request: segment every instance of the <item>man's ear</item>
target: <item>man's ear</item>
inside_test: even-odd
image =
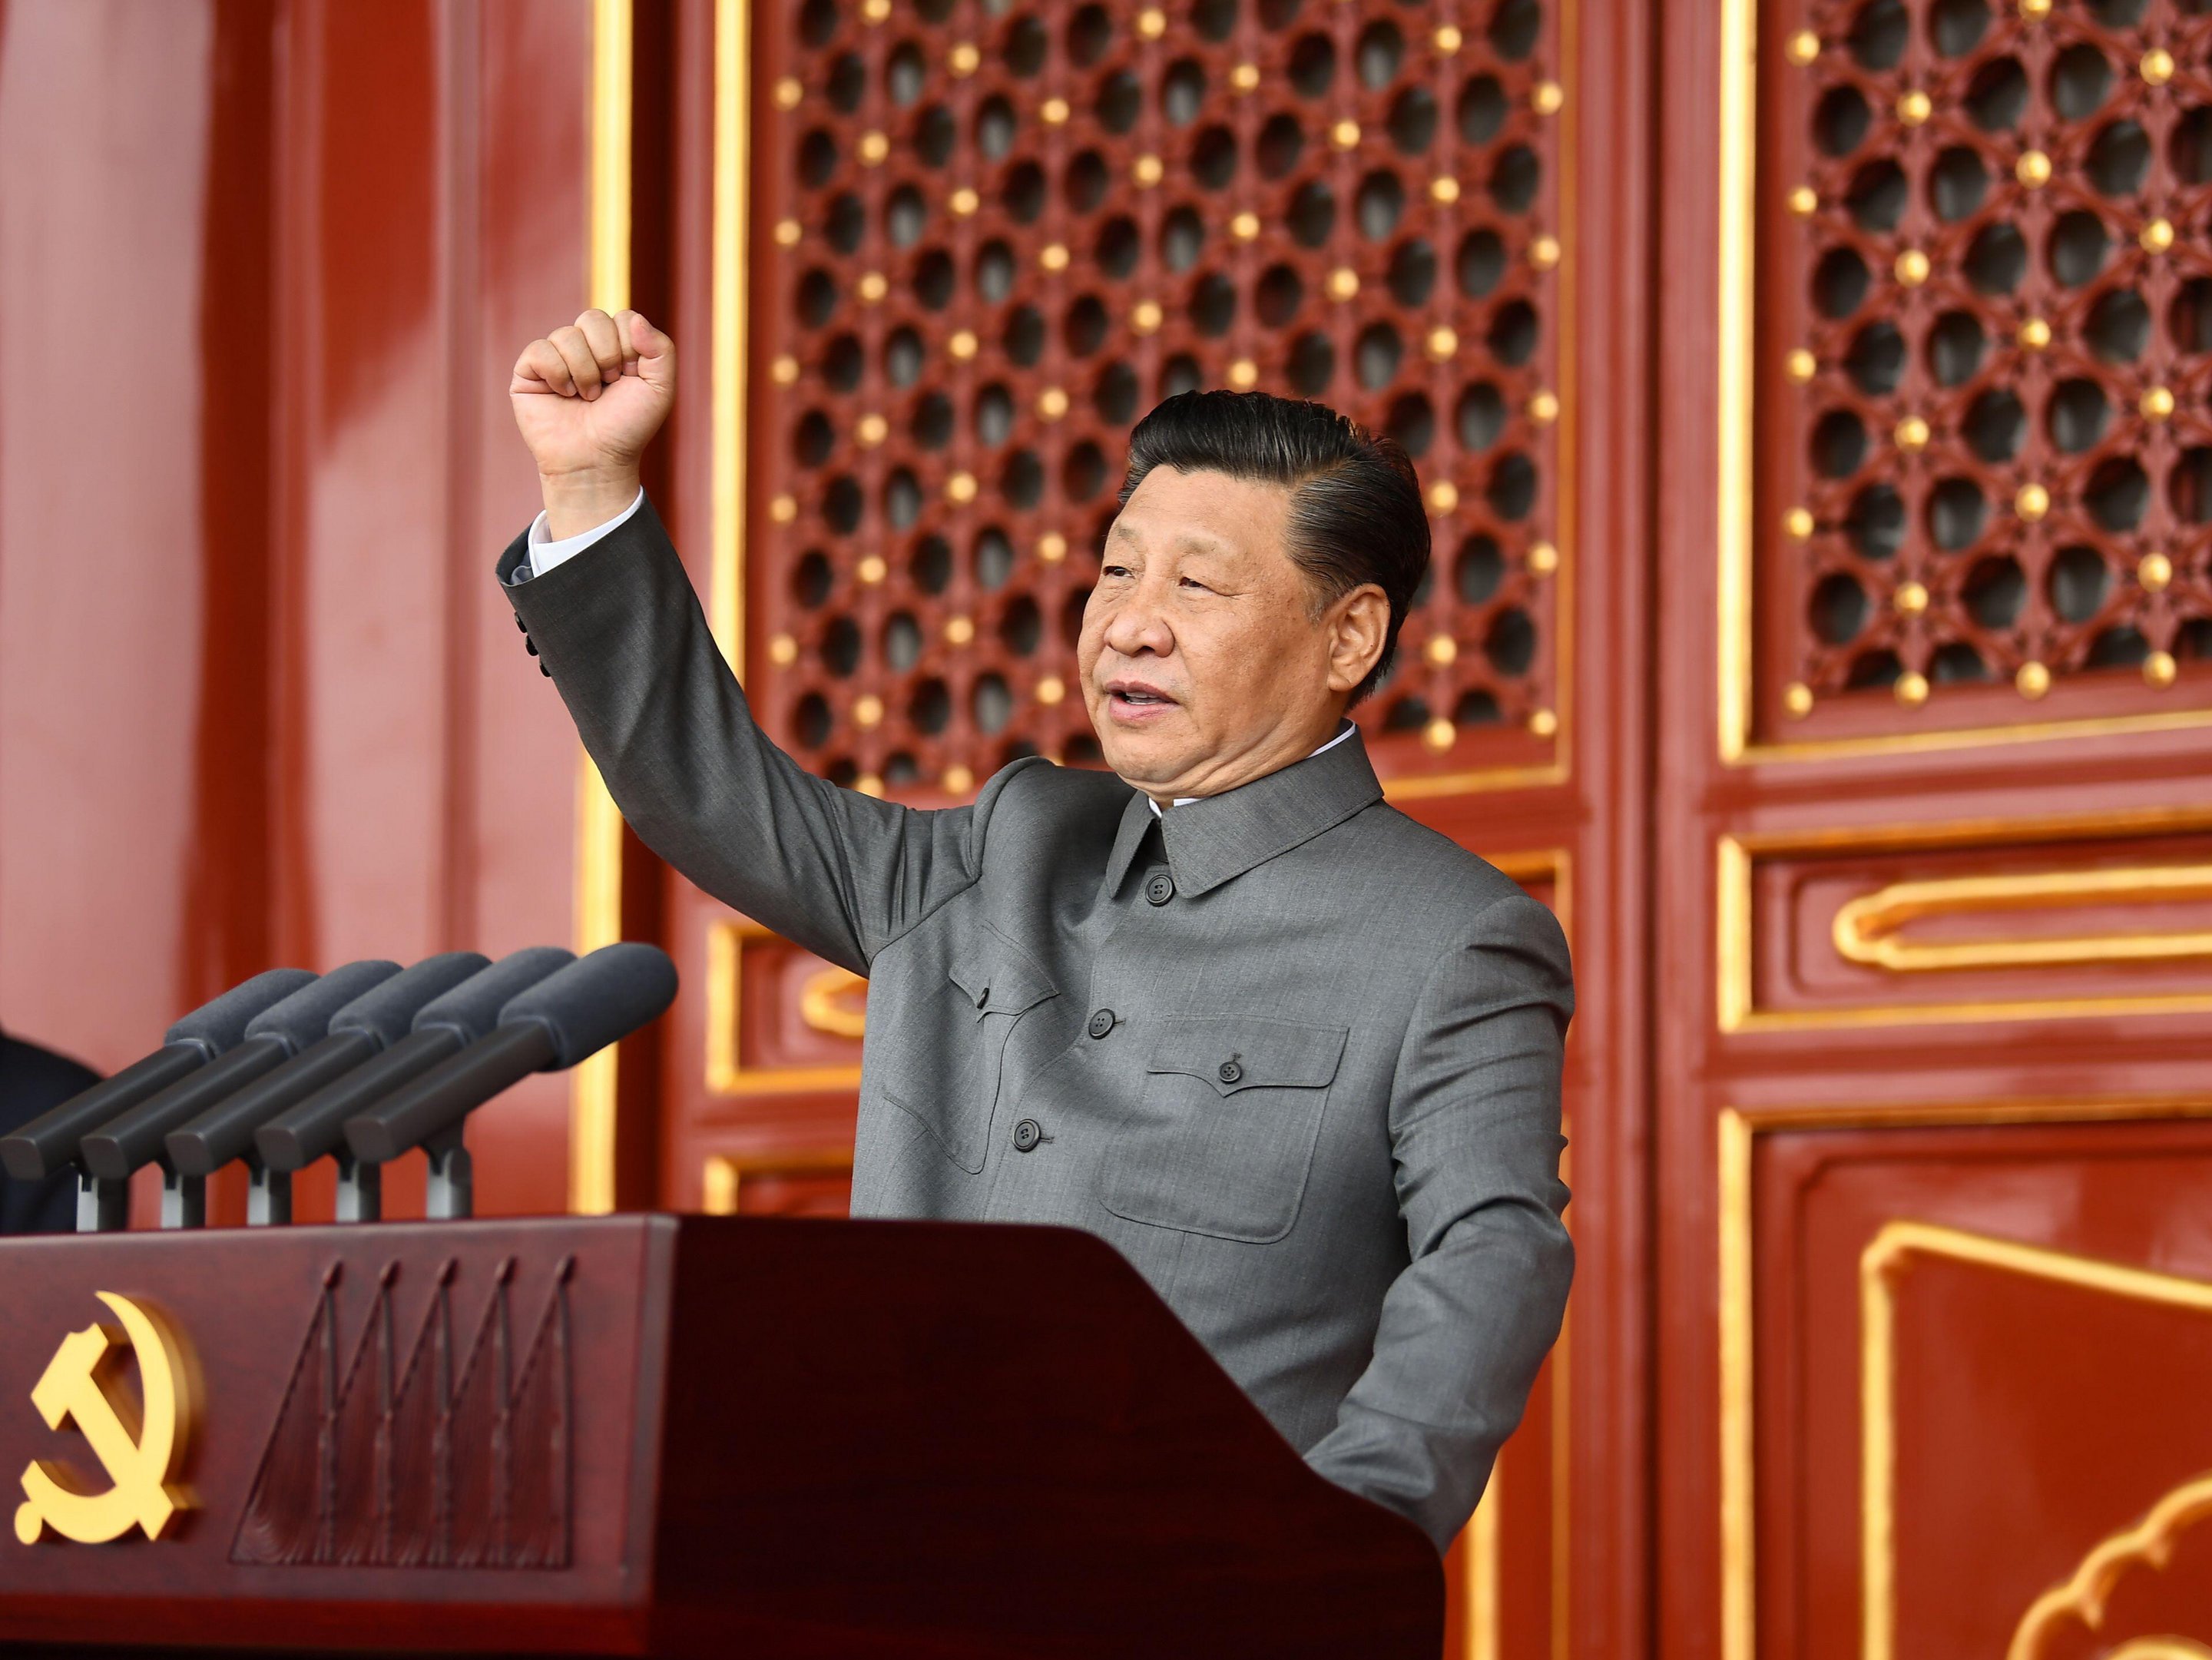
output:
[[[1388,598],[1378,584],[1364,583],[1351,590],[1332,604],[1326,623],[1329,632],[1330,666],[1328,684],[1331,690],[1348,694],[1359,684],[1380,660],[1388,637],[1390,611]]]

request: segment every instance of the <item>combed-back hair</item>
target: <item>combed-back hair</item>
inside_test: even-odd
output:
[[[1358,702],[1384,678],[1395,656],[1400,629],[1430,564],[1431,535],[1414,468],[1401,447],[1321,404],[1256,392],[1209,391],[1181,392],[1161,402],[1133,429],[1127,475],[1118,499],[1124,504],[1152,470],[1164,465],[1180,472],[1217,471],[1236,478],[1283,485],[1291,491],[1286,553],[1309,580],[1316,616],[1357,586],[1374,582],[1388,597],[1389,620],[1383,651],[1350,701]]]

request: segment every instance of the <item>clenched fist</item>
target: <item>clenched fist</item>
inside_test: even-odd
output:
[[[673,401],[675,368],[672,342],[638,313],[626,309],[613,315],[595,308],[526,347],[514,364],[509,393],[517,424],[538,467],[550,533],[556,540],[590,530],[627,510],[640,488],[639,457],[665,421]]]

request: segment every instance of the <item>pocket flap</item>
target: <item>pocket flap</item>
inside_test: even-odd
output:
[[[988,940],[965,945],[953,954],[947,973],[980,1016],[988,1012],[1018,1013],[1057,994],[1057,988],[1020,952],[1010,945]]]
[[[1182,1073],[1204,1079],[1223,1098],[1254,1087],[1323,1087],[1334,1079],[1349,1030],[1249,1016],[1167,1017],[1147,1066],[1148,1072]]]

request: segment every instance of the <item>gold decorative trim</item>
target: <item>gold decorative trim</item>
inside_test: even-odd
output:
[[[2132,1639],[2112,1651],[2107,1660],[2212,1660],[2212,1650],[2191,1639],[2172,1635],[2161,1635]]]
[[[709,617],[712,631],[737,676],[744,674],[744,549],[746,479],[748,341],[746,216],[749,211],[750,9],[748,0],[717,0],[715,10],[714,152],[712,174],[710,398],[711,499]]]
[[[748,1155],[717,1154],[707,1158],[702,1174],[702,1209],[707,1215],[738,1215],[743,1183],[749,1177],[850,1172],[853,1158],[851,1148],[830,1146],[782,1152]]]
[[[803,983],[800,994],[800,1016],[806,1025],[826,1034],[857,1040],[865,1037],[866,1019],[865,1006],[866,977],[834,965],[817,970]],[[847,999],[855,987],[861,990],[863,1005],[856,1009]]]
[[[1755,1439],[1753,1159],[1757,1135],[1778,1130],[1813,1131],[1829,1129],[2169,1122],[2212,1119],[2212,1096],[2195,1095],[2080,1099],[2010,1099],[1989,1102],[1722,1109],[1717,1117],[1719,1423],[1722,1660],[1754,1660],[1756,1639]],[[1879,1530],[1887,1535],[1888,1523],[1862,1512],[1862,1542]]]
[[[1838,951],[1849,960],[1900,972],[2173,959],[2212,955],[2212,932],[2045,937],[1917,944],[1897,937],[1897,930],[1921,917],[2073,906],[2102,902],[2124,903],[2212,897],[2212,864],[2033,873],[1899,882],[1846,903],[1837,913],[1832,931]]]
[[[1905,1004],[1880,1003],[1806,1010],[1763,1010],[1755,1006],[1753,879],[1755,855],[1875,849],[1904,852],[1965,847],[2008,847],[2103,836],[2139,836],[2212,829],[2212,809],[2163,807],[2019,820],[1987,820],[1719,836],[1716,844],[1715,948],[1717,1021],[1723,1032],[1823,1030],[1905,1025],[2166,1014],[2212,1011],[2212,993],[2124,994],[2105,996]],[[2025,877],[1987,876],[1926,884],[1900,883],[1881,892],[1893,893],[1923,887],[2005,901]],[[2007,965],[2095,959],[2054,956],[2033,959],[2028,953],[2075,941],[2022,942],[2005,946]],[[2148,879],[2157,873],[2148,868],[2130,872],[2056,873],[2049,879],[2092,885],[2107,875]],[[1845,916],[1867,901],[1854,900],[1840,909],[1835,921],[1838,948],[1844,951]],[[2139,958],[2199,955],[2203,952],[2136,949],[2128,954]],[[1920,948],[1929,952],[1978,950],[1976,945]],[[2153,935],[2152,941],[2191,940],[2197,935]]]
[[[705,1004],[707,1087],[711,1095],[724,1096],[809,1093],[858,1089],[861,1071],[858,1065],[745,1068],[740,1058],[739,1031],[744,946],[746,940],[777,938],[772,931],[757,924],[725,921],[714,924],[708,933]]]
[[[1467,1529],[1463,1589],[1466,1635],[1465,1660],[1501,1660],[1501,1590],[1500,1475],[1495,1462]]]
[[[633,18],[630,0],[593,0],[588,293],[591,305],[612,312],[628,304],[630,263]],[[622,817],[587,755],[580,760],[577,796],[575,933],[580,954],[621,939]],[[611,1044],[578,1065],[572,1076],[569,1131],[569,1209],[580,1214],[607,1213],[614,1209],[618,1050]]]

